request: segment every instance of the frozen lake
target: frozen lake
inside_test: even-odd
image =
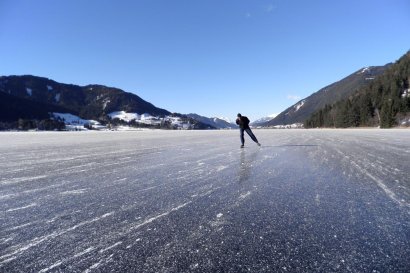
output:
[[[246,136],[245,149],[240,149],[239,131],[176,131],[0,133],[0,272],[313,272],[410,272],[410,130],[374,130],[253,130],[263,146],[259,147]]]

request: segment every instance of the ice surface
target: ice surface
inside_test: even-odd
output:
[[[215,131],[49,132],[0,133],[0,272],[150,272],[336,272],[406,272],[410,267],[410,170],[408,164],[410,157],[410,130],[253,130],[263,146],[259,147],[247,137],[244,149],[240,149],[239,131]]]

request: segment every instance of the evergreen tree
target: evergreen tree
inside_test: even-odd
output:
[[[369,85],[359,90],[348,99],[338,102],[331,106],[327,106],[312,114],[310,118],[305,121],[306,128],[317,127],[337,127],[341,128],[361,126],[372,126],[379,125],[383,128],[388,128],[397,125],[399,119],[410,115],[410,89],[409,85],[410,77],[410,50],[394,64],[389,67],[383,74],[378,77]]]

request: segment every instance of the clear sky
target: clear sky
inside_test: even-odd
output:
[[[0,75],[17,75],[28,74],[50,78],[59,82],[83,85],[100,84],[116,87],[136,94],[157,106],[173,112],[198,114],[210,117],[223,116],[233,119],[240,112],[254,119],[282,111],[303,98],[365,66],[380,65],[395,61],[410,50],[410,0],[345,0],[341,1],[321,0],[121,0],[114,1],[98,0],[0,0]]]

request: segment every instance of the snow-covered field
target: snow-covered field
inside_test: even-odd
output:
[[[239,131],[145,131],[123,132],[54,132],[0,133],[0,272],[410,272],[410,130],[374,130],[253,130],[263,146],[259,148],[247,138],[246,147],[240,150]]]

